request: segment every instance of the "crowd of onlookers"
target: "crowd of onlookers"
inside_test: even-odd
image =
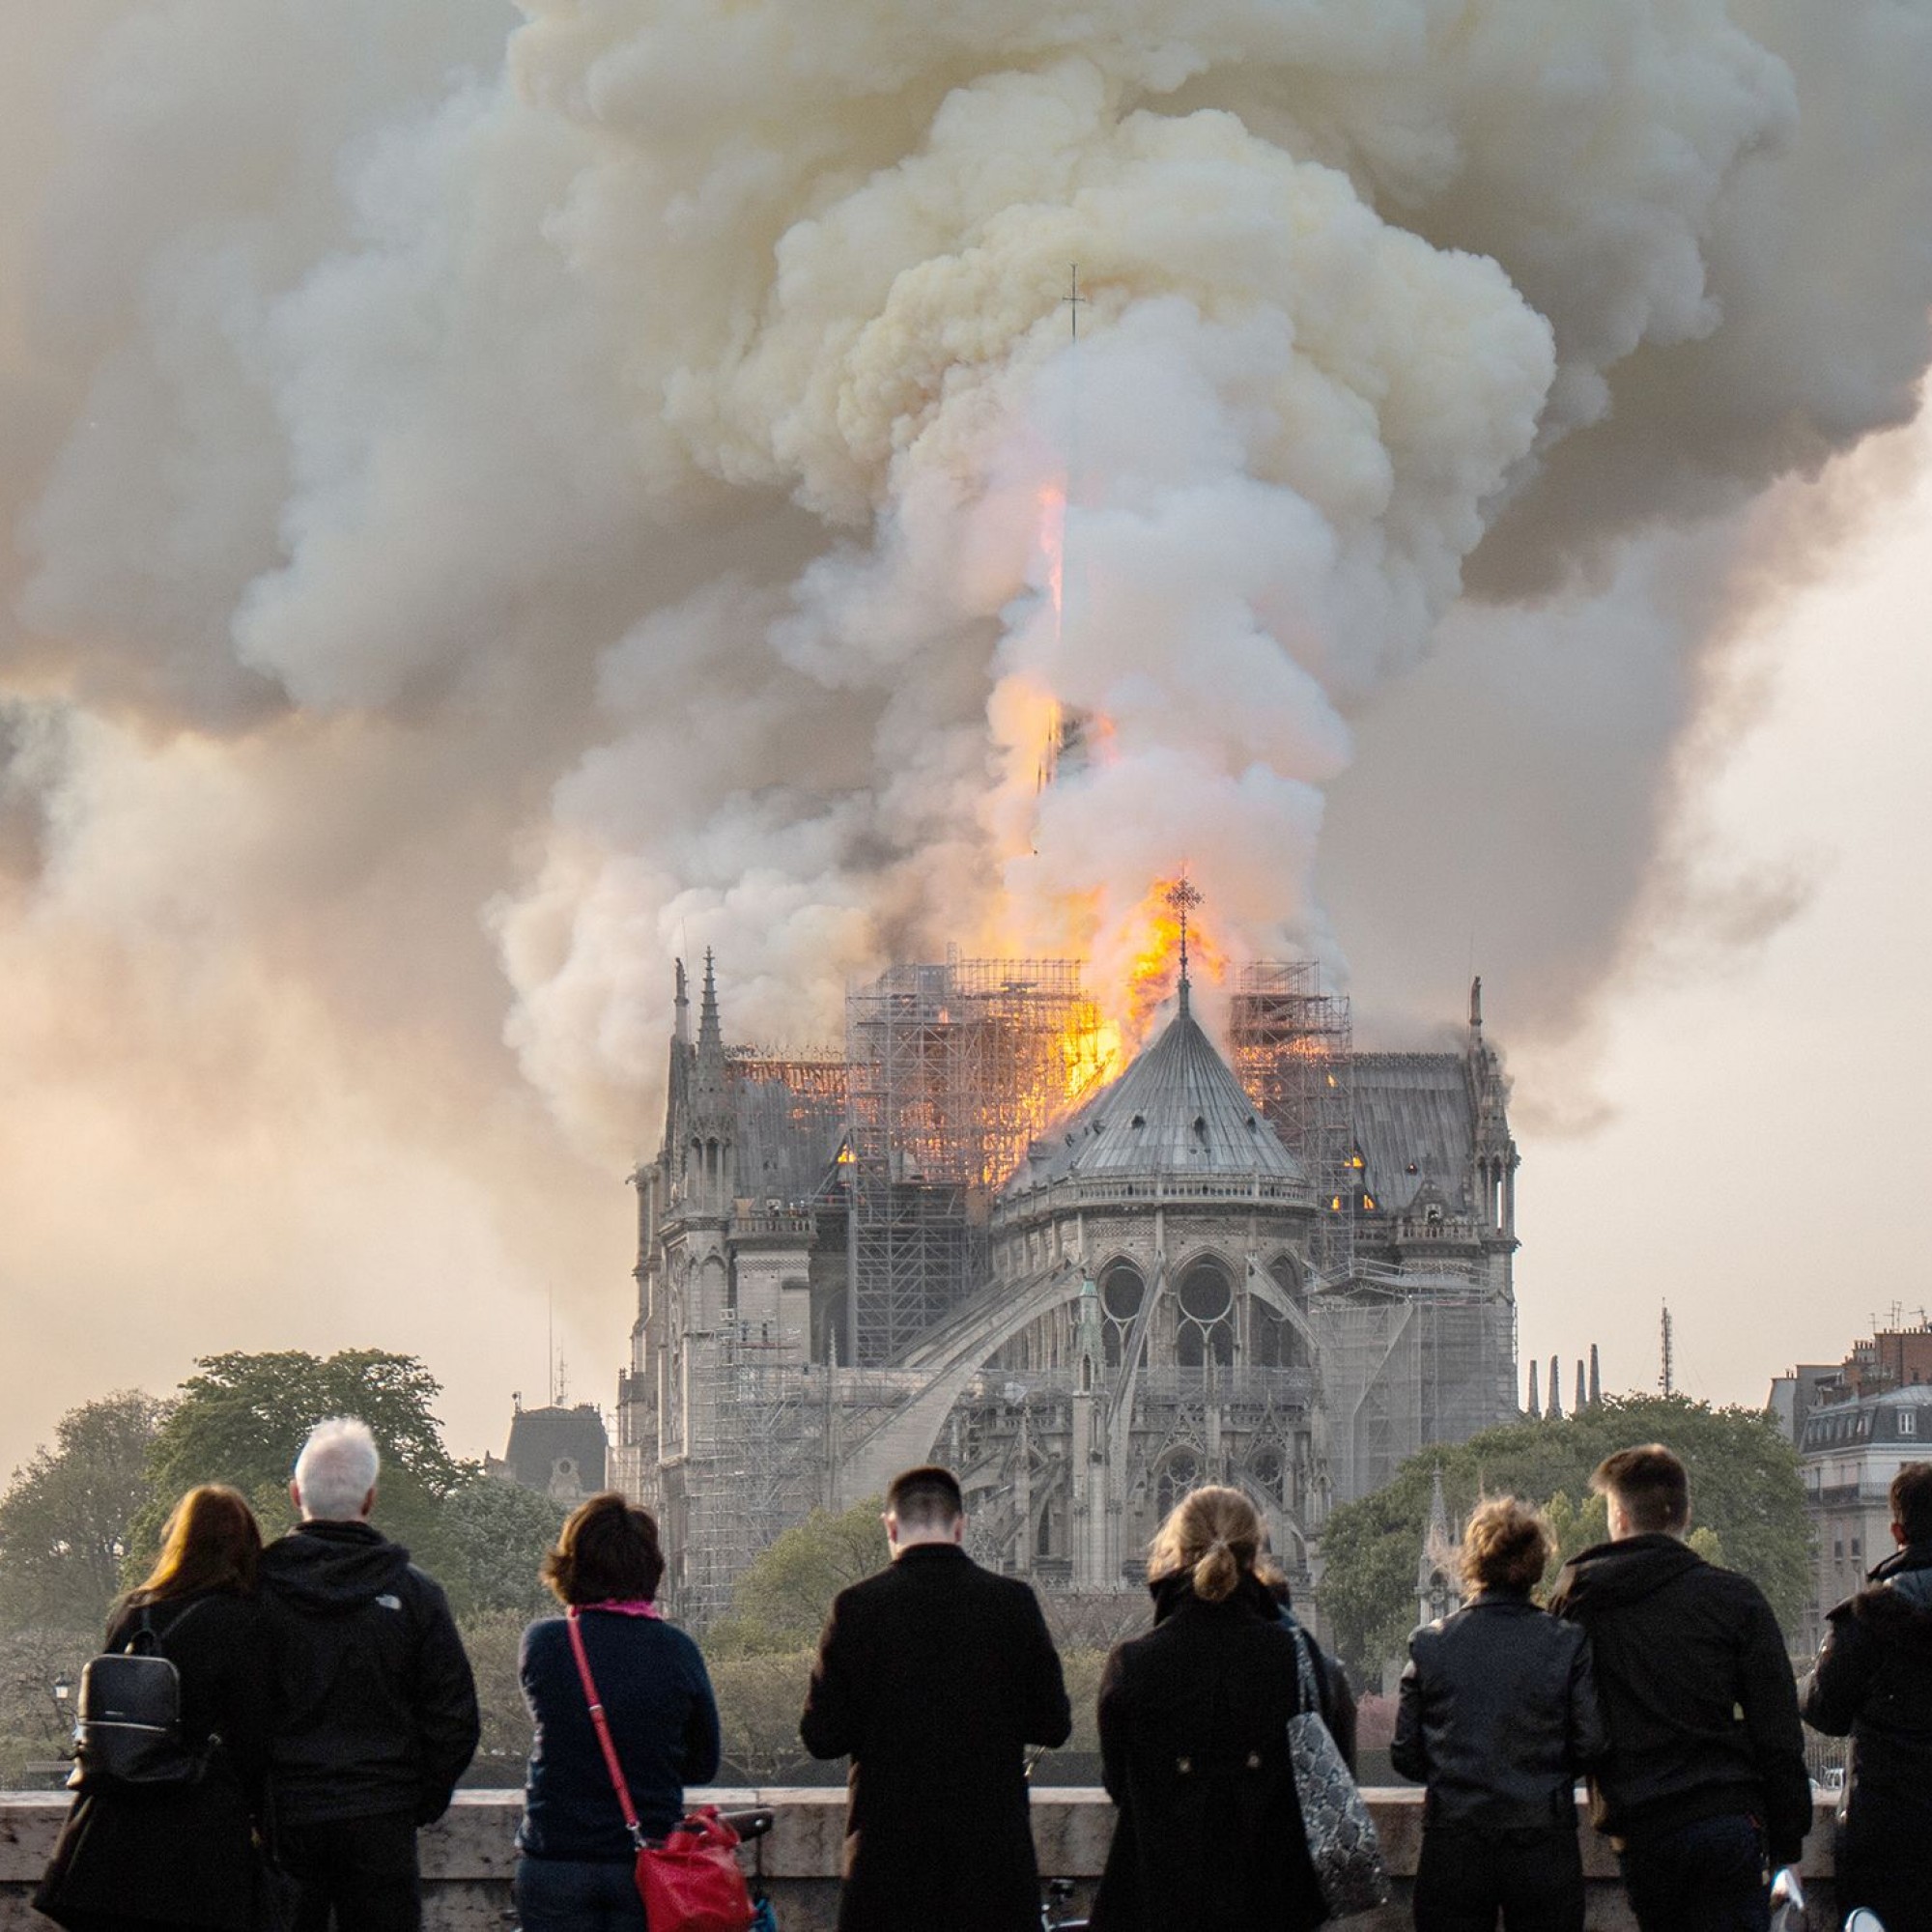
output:
[[[1588,1779],[1593,1823],[1612,1843],[1643,1932],[1765,1932],[1775,1869],[1798,1864],[1812,1816],[1798,1688],[1771,1606],[1752,1583],[1690,1549],[1689,1480],[1675,1455],[1656,1444],[1612,1455],[1592,1479],[1606,1500],[1609,1539],[1565,1564],[1546,1608],[1534,1602],[1553,1550],[1543,1516],[1511,1496],[1481,1503],[1462,1540],[1466,1605],[1413,1634],[1391,1755],[1399,1773],[1427,1786],[1413,1911],[1426,1932],[1581,1932],[1585,1904],[1574,1787]],[[380,1455],[366,1426],[338,1418],[311,1432],[293,1473],[299,1526],[265,1547],[248,1503],[231,1488],[193,1489],[173,1512],[155,1569],[116,1608],[105,1650],[154,1651],[174,1665],[194,1777],[143,1787],[83,1773],[36,1906],[73,1932],[172,1927],[215,1932],[399,1932],[421,1924],[416,1831],[442,1814],[479,1739],[475,1688],[442,1590],[373,1526]],[[970,1560],[956,1479],[930,1465],[897,1477],[884,1508],[892,1562],[832,1604],[799,1725],[813,1756],[851,1758],[840,1932],[1021,1932],[1040,1920],[1025,1752],[1065,1743],[1072,1719],[1059,1661],[1032,1589]],[[1317,1819],[1291,1739],[1311,1712],[1352,1771],[1356,1713],[1344,1671],[1300,1626],[1250,1499],[1218,1486],[1183,1497],[1150,1548],[1151,1627],[1109,1656],[1097,1700],[1103,1780],[1119,1815],[1091,1917],[1101,1932],[1298,1932],[1328,1918]],[[637,1837],[666,1834],[720,1763],[717,1709],[697,1644],[658,1613],[665,1558],[652,1516],[607,1492],[572,1512],[542,1570],[563,1611],[525,1632],[519,1670],[534,1725],[514,1886],[524,1932],[634,1932],[647,1922],[633,1873]],[[1838,1611],[1801,1701],[1804,1719],[1855,1742],[1835,1853],[1839,1910],[1875,1909],[1889,1932],[1932,1932],[1932,1464],[1911,1464],[1890,1491],[1896,1551]]]

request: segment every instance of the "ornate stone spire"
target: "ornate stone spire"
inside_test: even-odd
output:
[[[698,1030],[694,1067],[693,1099],[695,1119],[708,1131],[717,1132],[732,1116],[727,1086],[724,1046],[718,1004],[713,952],[707,948],[701,988]]]

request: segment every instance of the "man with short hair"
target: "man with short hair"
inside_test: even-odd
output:
[[[282,1705],[271,1753],[272,1801],[279,1861],[300,1883],[295,1932],[417,1932],[422,1920],[415,1830],[440,1816],[479,1740],[479,1716],[470,1669],[441,1588],[366,1520],[376,1503],[380,1457],[369,1428],[357,1419],[334,1418],[317,1425],[303,1444],[289,1492],[303,1520],[263,1552],[261,1584],[276,1637]]]
[[[1804,1719],[1826,1735],[1850,1736],[1854,1742],[1839,1804],[1834,1889],[1841,1913],[1861,1905],[1876,1913],[1889,1932],[1927,1932],[1932,1926],[1932,1463],[1902,1466],[1889,1488],[1890,1528],[1897,1549],[1869,1573],[1868,1586],[1830,1612],[1830,1627],[1804,1698]]]
[[[1612,1454],[1594,1471],[1590,1485],[1606,1499],[1610,1541],[1584,1550],[1563,1569],[1548,1607],[1583,1626],[1591,1638],[1609,1743],[1591,1778],[1592,1820],[1617,1849],[1634,1915],[1645,1932],[1760,1932],[1769,1925],[1771,1872],[1799,1861],[1812,1812],[1793,1673],[1776,1620],[1761,1591],[1746,1577],[1707,1562],[1684,1543],[1690,1513],[1685,1465],[1666,1447],[1653,1443]]]
[[[1030,1824],[1025,1748],[1064,1744],[1072,1724],[1060,1663],[1031,1587],[980,1569],[963,1551],[964,1507],[958,1482],[944,1468],[923,1465],[895,1477],[888,1492],[884,1520],[893,1557],[888,1569],[839,1593],[824,1631],[799,1732],[815,1758],[850,1755],[848,1816],[838,1932],[1030,1932],[1039,1921],[1038,1881]]]

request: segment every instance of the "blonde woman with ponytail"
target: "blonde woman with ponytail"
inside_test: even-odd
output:
[[[1098,1712],[1104,1780],[1120,1816],[1091,1920],[1097,1932],[1226,1932],[1235,1927],[1304,1932],[1327,1916],[1306,1849],[1289,1756],[1287,1723],[1300,1710],[1296,1645],[1259,1514],[1242,1492],[1211,1486],[1191,1492],[1169,1514],[1150,1548],[1148,1577],[1154,1604],[1154,1629],[1114,1649],[1102,1679]],[[1352,1705],[1337,1665],[1316,1652],[1323,1717],[1352,1764]]]

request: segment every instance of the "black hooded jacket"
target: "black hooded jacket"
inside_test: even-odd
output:
[[[1828,1633],[1804,1698],[1804,1719],[1826,1735],[1851,1735],[1853,1750],[1839,1811],[1851,1839],[1922,1848],[1932,1844],[1932,1544],[1905,1548],[1870,1573],[1869,1586],[1832,1611]]]
[[[406,1811],[422,1824],[440,1816],[479,1740],[479,1716],[471,1673],[441,1587],[409,1561],[409,1552],[364,1522],[310,1521],[269,1546],[262,1558],[261,1590],[272,1621],[282,1714],[270,1755],[276,1822],[298,1827]]]
[[[1592,1778],[1592,1821],[1608,1835],[1629,1839],[1717,1815],[1749,1815],[1763,1822],[1774,1865],[1796,1862],[1811,1821],[1812,1803],[1793,1675],[1777,1622],[1761,1591],[1748,1578],[1706,1562],[1674,1536],[1648,1534],[1596,1546],[1572,1560],[1559,1578],[1548,1606],[1556,1615],[1582,1624],[1591,1639],[1609,1745]]]

